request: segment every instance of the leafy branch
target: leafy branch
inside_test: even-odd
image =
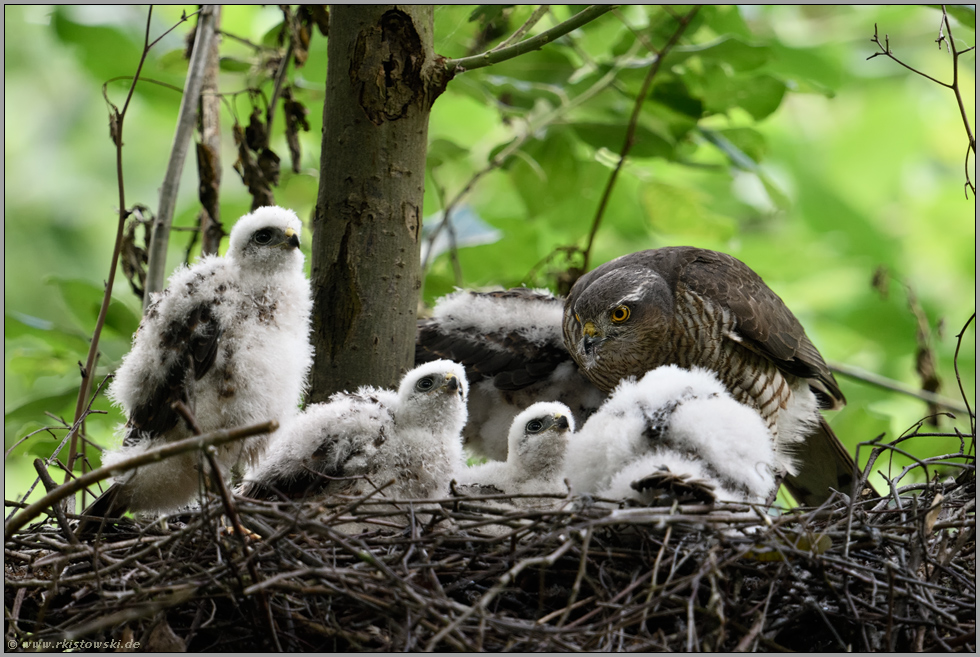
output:
[[[442,230],[447,227],[451,228],[449,223],[452,213],[462,200],[484,176],[503,166],[510,157],[519,153],[522,146],[545,127],[558,120],[572,110],[586,102],[614,83],[619,72],[625,67],[635,51],[635,47],[618,59],[605,74],[582,93],[570,99],[563,98],[561,104],[547,112],[528,122],[522,133],[493,157],[488,164],[476,172],[455,196],[447,204],[443,204],[443,218],[428,237],[430,247],[425,258],[421,264],[421,271],[426,271],[433,251],[431,247]],[[453,240],[451,249],[455,250],[455,244]]]
[[[968,147],[965,159],[965,188],[968,199],[970,190],[976,197],[976,187],[970,176],[969,166],[970,152],[976,157],[976,148],[975,137],[969,119],[960,87],[959,64],[959,58],[963,55],[975,50],[975,45],[962,50],[957,49],[946,7],[942,5],[942,19],[940,23],[939,36],[936,40],[941,50],[944,41],[953,58],[953,77],[952,82],[946,83],[921,71],[906,63],[894,55],[890,47],[889,38],[886,33],[883,45],[879,37],[877,24],[875,24],[875,33],[871,40],[881,49],[867,58],[867,61],[879,56],[885,56],[912,72],[954,92],[963,123],[968,137]],[[945,25],[945,35],[942,29]]]

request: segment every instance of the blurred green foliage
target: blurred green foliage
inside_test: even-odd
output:
[[[705,6],[661,67],[638,118],[635,145],[608,202],[594,246],[591,265],[640,249],[686,244],[729,252],[752,266],[793,309],[827,359],[846,363],[916,386],[917,317],[910,311],[908,289],[920,304],[945,395],[960,400],[953,364],[956,336],[975,308],[975,201],[962,195],[967,137],[952,92],[880,56],[871,60],[875,24],[901,60],[941,80],[952,80],[952,56],[936,43],[941,13],[926,7]],[[110,263],[119,197],[102,84],[113,103],[122,105],[142,49],[146,7],[5,6],[5,449],[43,427],[62,427],[72,416],[79,377]],[[662,7],[624,6],[537,52],[458,75],[432,109],[424,212],[431,227],[451,200],[468,219],[459,230],[458,268],[436,247],[423,289],[426,304],[458,286],[556,285],[570,263],[561,247],[583,246],[626,133],[630,113],[653,56],[648,46],[661,47],[677,23]],[[229,128],[271,97],[270,70],[277,60],[284,14],[276,7],[224,7],[222,44],[223,148],[222,213],[228,226],[251,202],[232,165],[237,157]],[[124,128],[126,201],[155,207],[170,147],[186,68],[184,39],[194,18],[163,38],[150,52]],[[285,159],[276,201],[309,218],[315,203],[327,41],[314,30],[305,66],[289,68],[294,97],[309,109],[310,132],[301,133],[301,172],[289,170],[282,112],[277,113],[270,146]],[[532,13],[534,6],[440,6],[435,9],[436,52],[449,58],[477,54],[507,39]],[[847,444],[900,434],[927,413],[924,403],[841,377],[850,404],[830,420]],[[138,322],[140,304],[120,275],[100,349],[99,380],[119,364]],[[67,430],[55,428],[34,434],[5,457],[5,496],[20,496],[34,478],[31,458],[49,455]],[[199,210],[194,160],[184,170],[174,226],[192,227]],[[91,441],[109,445],[120,416],[100,394],[85,428]],[[970,405],[975,401],[975,330],[970,326],[960,350],[959,369]],[[960,50],[975,44],[975,10],[957,5],[952,31]],[[155,7],[150,32],[154,39],[195,9],[191,7]],[[970,118],[975,116],[975,55],[960,59],[960,82]],[[185,259],[191,233],[177,232],[171,246],[169,270]],[[938,439],[908,446],[924,455],[957,451],[959,446]],[[555,5],[531,34],[569,17],[579,8]],[[880,267],[888,272],[876,288],[871,281]]]

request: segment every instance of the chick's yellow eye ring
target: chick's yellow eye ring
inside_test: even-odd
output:
[[[626,305],[621,305],[613,309],[610,315],[611,318],[614,323],[621,323],[626,321],[630,316],[630,310]]]

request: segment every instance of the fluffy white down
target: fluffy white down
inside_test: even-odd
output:
[[[395,397],[388,391],[362,387],[355,394],[339,393],[332,395],[328,403],[312,404],[301,413],[287,420],[280,430],[271,437],[267,451],[245,474],[244,485],[252,482],[282,486],[307,474],[307,468],[335,476],[356,477],[369,473],[377,452],[394,430],[393,410]],[[323,478],[318,489],[324,493],[338,492],[354,485],[351,481],[331,481]]]
[[[726,487],[746,490],[735,499],[762,498],[774,487],[773,470],[776,461],[770,432],[758,413],[734,401],[712,372],[698,368],[687,370],[671,365],[652,370],[638,381],[624,380],[613,392],[608,400],[570,440],[566,463],[566,476],[574,492],[593,493],[629,488],[634,469],[646,470],[659,457],[680,459],[679,463],[697,463],[691,468]],[[642,457],[644,466],[630,465]],[[621,474],[629,466],[628,474]]]
[[[262,488],[288,486],[290,482],[309,475],[310,469],[336,477],[363,477],[319,485],[312,494],[318,497],[331,494],[362,495],[382,489],[380,496],[397,499],[422,499],[448,494],[450,479],[463,463],[460,431],[466,419],[466,382],[464,368],[450,361],[435,361],[418,367],[405,375],[397,392],[362,386],[355,394],[336,393],[325,403],[312,405],[277,432],[265,457],[245,475],[246,490],[251,482],[260,483],[259,494],[268,493]],[[427,377],[431,384],[424,390],[418,387],[419,382]]]
[[[420,499],[448,494],[450,480],[464,462],[461,433],[467,418],[466,400],[468,388],[464,367],[452,361],[440,360],[420,365],[405,375],[399,387],[397,406],[395,410],[395,433],[378,454],[374,470],[374,483],[379,486],[391,481],[396,482],[383,493],[388,497]],[[417,386],[425,377],[434,380],[434,385],[428,390],[419,390]]]
[[[475,295],[465,290],[456,291],[438,300],[433,310],[433,318],[438,320],[447,329],[462,329],[475,328],[479,334],[517,333],[538,344],[550,343],[561,344],[563,340],[562,331],[563,301],[546,289],[530,289],[531,292],[545,296],[545,299],[494,297]]]
[[[469,419],[463,433],[467,448],[475,453],[494,460],[503,461],[508,457],[508,430],[517,415],[524,409],[540,400],[557,401],[568,407],[577,426],[581,424],[604,403],[608,395],[594,386],[582,375],[572,360],[560,364],[546,379],[516,391],[505,391],[497,389],[491,379],[485,379],[472,386],[469,404]]]
[[[257,227],[272,226],[298,234],[302,226],[293,211],[267,206],[241,218],[232,230],[228,256],[206,256],[193,266],[178,268],[171,276],[166,290],[155,296],[134,338],[132,350],[123,360],[107,393],[127,416],[153,396],[178,352],[165,347],[167,330],[184,321],[204,303],[216,318],[222,331],[213,365],[201,379],[190,383],[189,394],[192,410],[203,432],[272,420],[283,420],[296,413],[314,356],[309,340],[312,301],[309,283],[303,271],[303,256],[299,249],[274,249],[274,253],[254,259],[244,246]],[[134,498],[130,505],[133,510],[169,511],[192,499],[198,488],[197,457],[171,459],[127,474],[122,479]],[[187,437],[190,433],[182,421],[161,436],[146,436],[138,443],[105,454],[104,463],[113,464],[157,445]],[[267,437],[259,436],[218,448],[218,461],[228,470],[240,461],[251,461],[263,450]]]
[[[795,457],[796,447],[812,434],[820,420],[819,406],[815,395],[805,380],[799,379],[792,386],[793,394],[786,408],[778,413],[776,423],[777,437],[775,445],[777,467],[793,475],[799,474],[799,464]]]
[[[537,402],[517,415],[512,422],[509,432],[509,451],[506,462],[493,461],[460,470],[456,476],[457,481],[464,485],[476,484],[494,487],[507,494],[563,494],[567,491],[564,481],[564,461],[569,435],[575,431],[574,419],[568,407],[558,402]],[[560,415],[568,421],[568,428],[562,429],[554,425],[538,434],[530,434],[525,430],[531,420],[553,419]]]

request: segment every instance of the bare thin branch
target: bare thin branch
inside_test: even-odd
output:
[[[969,162],[971,151],[975,157],[976,149],[975,138],[960,87],[959,64],[959,56],[974,50],[975,45],[961,51],[957,49],[945,5],[941,5],[942,15],[940,26],[939,36],[936,40],[941,49],[943,41],[947,44],[948,51],[952,54],[953,62],[953,79],[951,83],[945,83],[907,64],[895,56],[891,51],[887,33],[883,45],[879,39],[877,23],[871,41],[879,47],[879,52],[873,54],[866,59],[869,60],[882,55],[886,56],[908,70],[954,92],[961,118],[968,137],[968,147],[965,162],[965,192],[968,201],[970,191],[976,196],[976,189],[970,175]],[[945,34],[942,32],[945,25]]]
[[[507,39],[499,44],[491,50],[491,52],[503,49],[519,41],[539,22],[542,17],[548,13],[551,5],[540,5],[532,14],[524,24]]]
[[[508,60],[538,49],[547,44],[592,21],[615,8],[617,5],[592,5],[578,14],[554,27],[534,37],[504,48],[492,50],[479,55],[457,59],[450,59],[445,62],[445,67],[448,72],[455,74],[488,66]]]
[[[969,413],[969,409],[961,404],[944,396],[924,390],[919,390],[883,376],[847,364],[836,362],[827,363],[832,372],[885,389],[897,392],[919,399],[928,403],[954,411],[964,413]]]
[[[106,83],[103,87],[103,95],[110,108],[110,136],[116,147],[117,184],[119,196],[119,215],[116,238],[103,298],[86,361],[81,373],[82,378],[77,399],[72,429],[66,437],[70,442],[68,465],[65,481],[67,483],[78,454],[78,444],[77,437],[81,427],[98,357],[98,347],[102,330],[110,302],[117,264],[122,247],[126,217],[130,214],[126,208],[122,163],[122,139],[124,118],[151,45],[149,38],[152,14],[152,6],[150,6],[147,17],[143,50],[125,102],[121,111],[108,100]]]
[[[56,503],[51,506],[57,522],[62,532],[72,544],[78,544],[78,540],[68,523],[64,510],[60,504]],[[42,458],[35,458],[33,464],[37,473],[45,488],[49,493],[56,489],[57,485],[51,477],[47,470],[45,463]]]
[[[191,437],[149,450],[143,453],[110,466],[104,466],[73,479],[60,486],[29,506],[5,523],[4,530],[5,538],[10,536],[40,514],[46,508],[76,493],[90,485],[119,473],[124,472],[183,453],[242,439],[255,435],[271,433],[278,429],[278,422],[271,421],[240,428],[216,431],[205,435]]]

